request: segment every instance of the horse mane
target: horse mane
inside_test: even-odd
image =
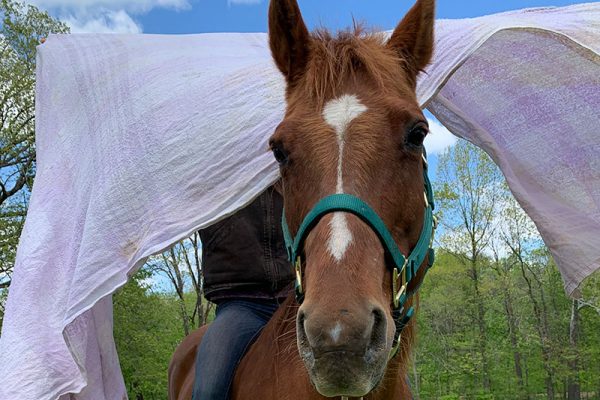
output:
[[[359,74],[362,78],[366,77],[371,80],[377,90],[384,91],[391,89],[404,91],[407,87],[407,82],[399,77],[416,75],[406,57],[386,46],[387,36],[384,32],[367,31],[362,24],[355,22],[352,28],[339,31],[334,35],[326,29],[322,28],[317,29],[311,33],[310,55],[301,84],[303,94],[308,94],[318,106],[322,106],[327,100],[341,95],[345,83],[349,81],[356,81]]]

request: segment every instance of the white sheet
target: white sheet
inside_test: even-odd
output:
[[[111,295],[150,255],[168,247],[172,243],[244,206],[277,178],[277,170],[266,143],[284,110],[282,79],[272,64],[265,34],[204,34],[184,36],[136,35],[79,35],[51,36],[38,52],[36,113],[38,169],[12,281],[0,344],[0,399],[122,399],[126,396],[113,339]],[[569,292],[600,265],[600,139],[596,128],[600,126],[600,2],[557,9],[526,10],[467,20],[439,20],[435,61],[419,82],[418,97],[451,131],[485,148],[503,170],[516,197],[535,222],[555,256]]]

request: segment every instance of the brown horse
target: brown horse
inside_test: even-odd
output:
[[[271,138],[271,147],[280,166],[286,218],[291,232],[296,234],[304,218],[322,198],[337,193],[351,194],[368,203],[384,222],[401,252],[407,256],[416,247],[425,224],[424,209],[423,141],[427,131],[427,123],[415,96],[417,74],[430,62],[433,44],[434,0],[418,0],[387,41],[381,34],[367,34],[358,28],[333,36],[321,30],[310,35],[304,23],[296,0],[272,0],[269,9],[270,44],[274,61],[287,80],[285,117]],[[299,306],[292,295],[276,313],[240,363],[233,384],[232,399],[291,400],[314,400],[337,396],[371,399],[411,399],[407,378],[407,366],[414,335],[414,319],[403,329],[398,356],[389,358],[397,328],[392,314],[395,289],[384,246],[374,230],[353,213],[333,212],[324,216],[313,226],[304,243],[301,282],[305,299]],[[196,349],[203,333],[202,329],[189,335],[175,352],[169,369],[170,399],[191,399]],[[407,290],[416,289],[426,268],[420,268],[416,277],[410,281]],[[416,303],[416,295],[407,304]]]

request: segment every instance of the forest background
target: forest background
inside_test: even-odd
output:
[[[436,240],[437,259],[422,288],[418,318],[418,340],[410,376],[416,399],[600,399],[600,278],[597,273],[582,286],[580,299],[570,299],[565,294],[556,265],[532,223],[512,197],[501,174],[486,154],[464,141],[459,141],[439,156],[435,176],[437,215],[441,222],[440,234]],[[166,399],[167,368],[172,352],[185,334],[211,320],[214,306],[203,299],[201,272],[201,243],[195,233],[162,254],[152,257],[124,288],[114,295],[114,334],[130,399]],[[4,314],[4,304],[9,290],[18,240],[24,221],[35,172],[34,96],[35,78],[35,47],[51,32],[69,32],[66,25],[33,6],[24,6],[11,0],[0,0],[0,325]]]

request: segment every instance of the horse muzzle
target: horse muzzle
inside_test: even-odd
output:
[[[390,335],[388,318],[381,307],[365,307],[364,311],[359,312],[342,309],[336,311],[320,312],[304,305],[300,308],[297,319],[298,347],[312,383],[320,394],[327,397],[341,396],[356,397],[364,396],[374,389],[383,377],[387,363],[390,350]]]

